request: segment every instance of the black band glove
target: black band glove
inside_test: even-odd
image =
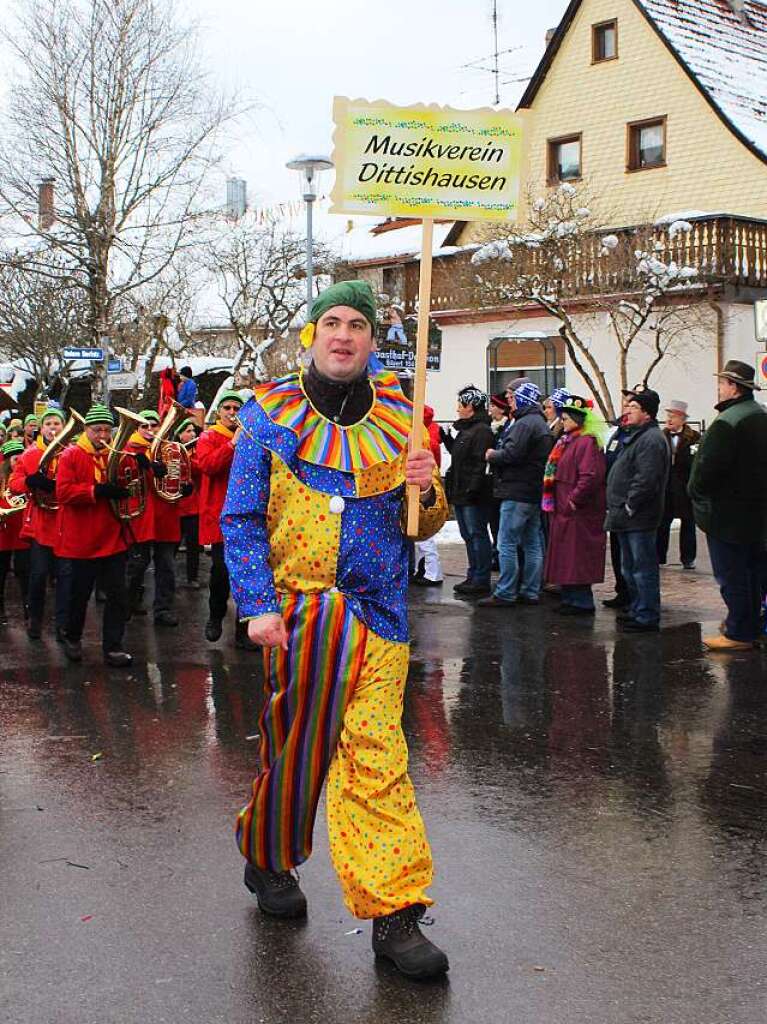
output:
[[[182,485],[181,488],[181,493],[182,497],[188,497],[192,495],[194,491],[194,484],[190,482]]]
[[[49,478],[43,473],[39,471],[26,476],[25,481],[26,485],[29,490],[38,490],[47,493],[53,493],[55,490],[55,481]]]
[[[95,497],[100,498],[115,499],[126,498],[130,496],[130,490],[126,487],[106,482],[95,484],[94,489]]]
[[[144,452],[138,452],[135,456],[135,460],[140,468],[145,471],[148,471],[152,465],[151,461]]]
[[[160,461],[152,461],[150,464],[152,472],[156,478],[161,479],[165,477],[168,471],[166,465]]]

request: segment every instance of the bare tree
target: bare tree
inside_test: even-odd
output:
[[[594,348],[588,316],[576,318],[574,300],[587,298],[591,315],[607,315],[617,354],[617,378],[621,388],[626,389],[629,355],[638,343],[650,344],[643,380],[647,382],[664,357],[672,353],[681,339],[699,338],[706,319],[705,290],[702,286],[705,270],[681,242],[675,247],[688,258],[680,264],[668,254],[674,240],[692,228],[682,220],[665,229],[649,224],[611,234],[594,221],[583,194],[567,183],[543,197],[529,199],[527,227],[523,231],[515,225],[499,233],[475,252],[470,263],[480,272],[477,279],[483,303],[534,304],[560,322],[559,331],[572,364],[589,387],[602,414],[610,420],[616,416],[606,369]]]
[[[236,224],[229,223],[212,242],[207,251],[206,269],[215,280],[218,296],[226,311],[228,320],[239,342],[240,350],[235,362],[234,373],[238,372],[243,364],[250,362],[256,375],[262,377],[271,373],[263,361],[266,351],[273,347],[265,342],[286,337],[290,328],[305,304],[305,239],[276,219],[258,225],[246,214]],[[332,269],[333,255],[328,246],[319,241],[314,244],[313,258],[315,270],[314,282],[318,292],[324,286]],[[272,351],[270,359],[280,358]]]
[[[193,32],[176,21],[172,0],[24,0],[19,23],[4,34],[19,73],[0,132],[0,201],[15,218],[17,234],[35,241],[37,252],[58,251],[70,261],[88,298],[87,337],[93,345],[112,333],[122,298],[158,277],[188,241],[188,232],[204,202],[204,189],[220,127],[233,115],[234,105],[218,97],[201,71]],[[56,184],[55,220],[36,218],[39,178],[52,177]],[[43,258],[34,269],[48,273]]]
[[[77,345],[81,343],[88,306],[86,296],[70,274],[68,265],[60,256],[53,254],[46,262],[48,273],[44,276],[28,270],[22,257],[0,265],[0,351],[5,359],[33,374],[40,386],[49,385],[57,375],[66,385],[72,364],[62,358],[62,349],[68,345]]]

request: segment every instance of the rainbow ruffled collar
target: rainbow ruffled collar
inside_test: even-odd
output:
[[[314,408],[303,389],[300,373],[254,387],[254,398],[269,419],[276,425],[290,429],[298,438],[297,456],[306,462],[346,472],[357,472],[378,464],[393,462],[407,446],[412,416],[412,404],[404,395],[395,374],[383,370],[370,378],[375,394],[373,405],[364,420],[350,426],[342,426],[329,421]]]

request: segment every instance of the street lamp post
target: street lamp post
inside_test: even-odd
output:
[[[286,164],[286,168],[298,171],[301,175],[302,196],[306,204],[306,315],[308,320],[313,300],[313,204],[318,194],[318,184],[321,173],[325,170],[331,169],[334,165],[329,158],[322,156],[303,155],[291,160]]]

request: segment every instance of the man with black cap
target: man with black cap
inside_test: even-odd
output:
[[[492,568],[492,546],[489,529],[492,512],[492,478],[488,475],[485,453],[495,442],[487,410],[488,400],[486,393],[472,383],[458,391],[456,411],[458,417],[453,425],[456,435],[442,433],[442,440],[451,456],[451,463],[446,476],[447,497],[453,506],[460,533],[466,547],[468,564],[466,579],[454,586],[454,592],[464,596],[480,596],[489,594]]]
[[[180,367],[179,373],[181,380],[177,394],[177,399],[178,403],[190,410],[194,409],[197,401],[198,391],[197,385],[193,378],[192,368],[189,366]]]
[[[661,400],[656,392],[645,387],[633,393],[627,403],[625,417],[630,433],[608,476],[606,529],[618,535],[621,555],[621,571],[629,592],[630,603],[627,614],[618,616],[617,620],[627,632],[658,632],[660,624],[660,579],[657,549],[657,531],[662,519],[670,463],[669,448],[656,419]]]
[[[704,436],[693,464],[688,489],[692,499],[696,522],[707,536],[712,568],[728,611],[721,635],[704,638],[704,646],[711,651],[735,651],[751,649],[758,639],[760,611],[760,569],[764,564],[767,541],[767,411],[755,401],[756,384],[754,367],[732,359],[717,376],[719,404],[715,405],[719,414]]]

